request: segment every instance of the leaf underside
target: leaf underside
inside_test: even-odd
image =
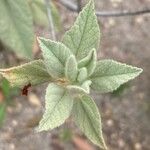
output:
[[[30,83],[31,85],[35,85],[40,84],[45,82],[50,81],[52,80],[51,76],[47,73],[44,63],[42,60],[35,60],[20,66],[7,69],[0,69],[0,74],[10,82],[12,86],[22,87]]]
[[[135,67],[134,67],[124,64],[111,60],[102,60],[98,62],[95,70],[92,76],[91,75],[92,84],[91,86],[93,89],[103,93],[110,92],[114,91],[115,90],[121,85],[138,76],[142,71],[142,69]]]
[[[49,130],[57,127],[64,123],[65,121],[69,116],[71,112],[73,104],[73,100],[68,93],[64,88],[55,84],[51,83],[47,88],[46,93],[46,98],[45,96],[46,102],[46,109],[42,119],[39,124],[39,126],[38,131]]]
[[[97,107],[93,100],[88,96],[85,95],[81,97],[75,99],[73,109],[73,116],[74,120],[77,125],[81,130],[87,137],[88,138],[95,144],[104,149],[106,149],[106,146],[102,135],[102,131],[101,118]]]
[[[64,77],[65,67],[66,62],[69,57],[70,57],[71,53],[69,49],[63,44],[59,42],[55,42],[47,39],[41,38],[40,37],[39,41],[41,49],[42,49],[44,60],[47,70],[52,77],[56,78],[61,77],[59,78]]]

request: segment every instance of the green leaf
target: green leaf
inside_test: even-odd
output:
[[[111,60],[101,60],[103,61],[99,61],[97,64],[95,71],[91,77],[92,83],[91,87],[95,90],[106,93],[106,92],[110,92],[115,90],[121,85],[138,76],[142,71],[142,69],[135,67],[134,67],[124,64]]]
[[[29,0],[29,4],[32,14],[34,22],[34,23],[43,27],[48,27],[49,24],[47,14],[47,10],[45,5],[44,0]],[[51,2],[51,11],[55,27],[58,29],[56,30],[61,30],[61,21],[59,13],[57,9],[57,8],[53,2]]]
[[[0,40],[6,45],[16,52],[16,54],[27,58],[32,58],[32,50],[34,39],[33,25],[32,16],[26,0],[0,0]]]
[[[80,69],[78,75],[77,79],[79,82],[80,83],[86,80],[88,76],[87,69],[84,67]]]
[[[4,78],[5,78],[10,82],[12,86],[15,86],[22,87],[30,83],[32,84],[30,85],[35,85],[40,84],[45,82],[50,81],[52,80],[51,76],[47,73],[44,63],[42,60],[36,60],[34,61],[29,62],[31,63],[27,63],[23,65],[17,67],[13,67],[8,69],[0,69],[0,74],[2,74]]]
[[[87,137],[88,138],[95,144],[99,146],[100,148],[105,149],[106,149],[106,146],[103,137],[102,133],[102,129],[101,118],[97,107],[93,100],[88,96],[84,95],[79,97],[74,101],[73,112],[73,116],[74,120],[77,125],[81,130]]]
[[[28,0],[29,4],[32,14],[34,23],[37,25],[44,27],[48,27],[49,23],[48,22],[47,12],[44,1],[42,0],[29,0],[29,2]]]
[[[94,49],[90,51],[90,52],[86,57],[79,61],[78,66],[79,68],[84,67],[86,67],[88,72],[88,76],[92,75],[95,69],[96,65],[97,57],[96,50]]]
[[[0,83],[3,79],[3,77],[0,73]]]
[[[6,110],[6,105],[1,103],[0,106],[0,128],[5,118]]]
[[[80,60],[88,55],[88,54],[93,48],[97,49],[99,44],[100,39],[100,35],[99,26],[97,22],[97,18],[95,14],[94,5],[94,4],[93,0],[90,0],[88,4],[87,4],[79,15],[73,27],[67,32],[66,33],[63,38],[63,42],[66,46],[70,48],[78,60]]]
[[[2,82],[1,86],[3,93],[5,97],[9,97],[10,93],[10,89],[11,91],[10,86],[10,85],[8,81],[5,79],[3,79]]]
[[[66,76],[68,80],[73,82],[76,81],[78,72],[77,63],[76,58],[73,56],[75,55],[71,55],[68,59],[66,63],[65,70],[65,76]]]
[[[82,93],[83,94],[84,93],[88,94],[88,91],[87,91],[79,85],[69,85],[66,87],[69,92],[70,93],[72,93],[70,94],[75,96]]]
[[[73,104],[73,100],[66,90],[62,87],[52,83],[52,84],[49,85],[46,91],[46,98],[45,96],[46,102],[46,110],[41,121],[40,120],[38,131],[40,131],[52,129],[57,127],[64,123],[65,121],[69,116],[71,112]]]
[[[55,4],[55,2],[54,4],[51,0],[51,9],[53,21],[55,26],[58,31],[61,31],[62,30],[61,17],[59,16],[61,16]]]
[[[85,88],[86,93],[89,94],[90,92],[90,86],[92,82],[90,81],[92,80],[88,80],[84,82],[81,86],[84,90]]]
[[[42,49],[44,60],[47,70],[52,77],[56,78],[60,77],[64,77],[65,75],[64,76],[65,70],[65,65],[68,58],[70,57],[71,53],[69,49],[63,44],[58,42],[55,42],[47,39],[41,38],[40,37],[39,41],[41,49]]]
[[[66,87],[72,95],[76,95],[75,96],[79,94],[84,93],[89,94],[90,92],[90,86],[92,82],[89,80],[85,81],[82,85],[69,85]]]

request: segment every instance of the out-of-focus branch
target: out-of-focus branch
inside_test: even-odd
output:
[[[123,11],[119,12],[121,11],[117,11],[111,12],[113,11],[108,12],[110,11],[106,11],[100,12],[102,11],[96,11],[96,15],[99,17],[115,17],[130,16],[139,15],[146,14],[150,13],[150,8],[146,8],[148,9],[133,11],[126,11],[128,10]],[[68,9],[72,11],[78,12],[78,8],[77,5],[76,5],[70,1],[66,0],[59,0],[60,3]]]
[[[53,40],[56,40],[55,30],[52,16],[51,7],[51,0],[43,0],[45,1],[45,5],[47,10],[48,19],[50,27],[50,29]]]
[[[77,4],[78,8],[77,7],[78,14],[81,10],[82,6],[81,0],[77,0]]]

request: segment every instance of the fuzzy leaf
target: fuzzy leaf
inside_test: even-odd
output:
[[[69,85],[66,87],[69,91],[71,94],[76,94],[74,95],[84,93],[89,94],[90,92],[90,86],[92,82],[89,80],[86,81],[82,83],[84,84],[80,85]]]
[[[60,77],[64,77],[65,71],[65,65],[68,58],[70,57],[71,53],[70,51],[64,44],[57,42],[52,41],[47,39],[41,38],[40,37],[39,41],[41,49],[42,49],[44,60],[47,70],[51,76],[55,78]]]
[[[84,82],[81,86],[84,90],[85,88],[86,93],[89,94],[90,92],[90,86],[92,82],[90,81],[92,80],[88,80]]]
[[[74,81],[72,82],[76,81],[77,75],[78,73],[77,62],[74,56],[75,55],[71,55],[68,59],[66,63],[65,70],[65,75],[69,81]]]
[[[49,85],[46,91],[46,98],[45,96],[46,102],[46,110],[41,121],[40,120],[38,131],[48,130],[53,129],[59,126],[65,122],[65,121],[69,116],[71,112],[73,104],[73,100],[64,88],[53,83]]]
[[[87,79],[88,76],[87,69],[84,67],[80,69],[78,75],[77,79],[79,82],[80,83]]]
[[[101,148],[106,149],[106,146],[102,135],[102,131],[101,118],[97,107],[93,100],[88,96],[84,95],[85,96],[79,97],[74,101],[73,112],[73,116],[74,120],[77,125],[81,130],[93,143],[97,145]]]
[[[100,39],[100,35],[99,26],[97,22],[97,20],[94,9],[94,4],[93,0],[90,0],[88,4],[87,4],[79,15],[73,27],[67,32],[66,33],[63,38],[63,42],[66,46],[70,48],[74,54],[76,56],[77,60],[81,60],[83,58],[87,56],[91,49],[95,48],[96,50],[98,47]]]
[[[84,94],[83,93],[89,94],[88,91],[87,91],[79,85],[69,85],[65,88],[67,88],[71,94],[71,95],[82,94],[80,93]]]
[[[78,66],[79,68],[84,67],[86,67],[88,72],[88,76],[92,75],[93,71],[94,72],[96,65],[97,57],[96,50],[94,49],[90,51],[90,52],[86,57],[79,61]]]
[[[0,40],[11,49],[17,53],[15,54],[28,58],[32,58],[32,50],[34,39],[33,25],[32,16],[26,0],[0,0]]]
[[[134,67],[124,64],[111,60],[101,60],[103,61],[99,61],[97,64],[95,71],[91,77],[92,83],[91,87],[95,90],[106,93],[106,92],[110,92],[115,90],[121,85],[138,76],[142,71],[142,69],[135,67]]]
[[[22,87],[30,83],[32,84],[30,85],[35,85],[43,83],[49,81],[51,81],[51,77],[47,72],[43,61],[41,60],[36,60],[34,61],[29,62],[31,63],[27,63],[17,67],[13,67],[8,69],[0,69],[0,74],[1,74],[10,82],[12,86],[15,86]]]

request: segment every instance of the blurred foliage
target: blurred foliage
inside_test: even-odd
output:
[[[44,0],[20,0],[10,1],[0,0],[0,40],[4,45],[5,46],[16,53],[16,55],[20,56],[24,58],[32,59],[33,55],[32,51],[34,42],[34,29],[33,22],[37,25],[44,27],[48,27],[49,22],[48,24],[47,10],[45,5]],[[57,31],[61,31],[61,21],[59,13],[57,8],[53,2],[51,4],[51,10],[54,23],[55,27]]]
[[[32,16],[27,1],[23,0],[8,1],[4,0],[0,0],[0,39],[4,45],[8,46],[12,50],[18,55],[27,58],[32,58],[32,50],[34,39],[33,25]]]
[[[49,24],[47,14],[47,10],[45,6],[44,0],[29,0],[29,4],[32,14],[34,23],[38,25],[43,27],[47,27],[48,29]],[[61,21],[59,13],[57,7],[56,8],[55,3],[51,2],[51,7],[49,6],[51,9],[53,19],[55,27],[56,30],[59,31],[62,29],[61,26]]]
[[[3,122],[5,118],[6,110],[6,105],[4,103],[0,103],[0,127],[1,127]]]
[[[18,94],[18,89],[16,88],[11,88],[9,82],[7,80],[3,79],[1,82],[0,87],[0,126],[1,126],[5,118],[6,114],[6,109],[8,105],[12,104],[12,100],[11,97]]]
[[[64,142],[72,141],[71,140],[73,136],[73,133],[72,132],[69,128],[63,128],[59,134],[60,141],[61,140]]]

